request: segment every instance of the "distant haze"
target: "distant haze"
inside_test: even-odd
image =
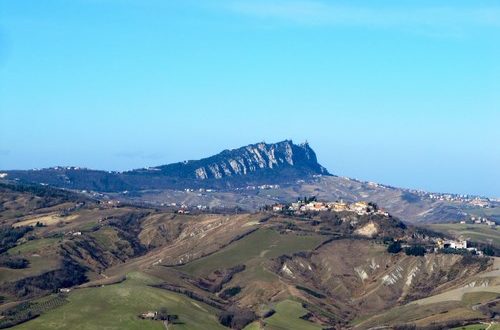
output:
[[[450,1],[359,1],[355,2],[311,0],[295,1],[227,0],[215,1],[63,0],[1,1],[0,9],[0,169],[23,169],[61,165],[73,165],[99,169],[124,170],[210,156],[223,150],[261,141],[273,142],[291,138],[296,144],[308,139],[319,160],[331,173],[398,186],[444,192],[467,193],[500,197],[500,24],[500,7],[490,2]]]

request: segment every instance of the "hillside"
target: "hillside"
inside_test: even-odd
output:
[[[258,143],[231,150],[226,150],[216,155],[202,159],[122,172],[113,172],[84,169],[77,167],[57,167],[37,170],[17,171],[3,171],[3,181],[46,184],[56,187],[87,192],[93,197],[118,199],[124,202],[158,207],[172,203],[194,207],[213,208],[238,208],[250,211],[259,210],[262,206],[276,202],[290,202],[304,196],[315,196],[324,200],[333,200],[342,199],[350,202],[354,201],[367,200],[377,203],[395,215],[408,222],[432,223],[453,222],[472,214],[484,214],[494,221],[500,221],[500,202],[482,197],[451,194],[432,193],[395,187],[331,175],[327,170],[318,163],[314,150],[306,143],[298,145],[288,140],[272,144]]]
[[[433,234],[404,224],[396,218],[383,212],[339,212],[305,213],[299,216],[270,212],[231,214],[180,214],[157,209],[104,203],[91,200],[80,200],[78,196],[50,188],[28,189],[23,186],[3,186],[0,216],[4,250],[0,255],[0,293],[2,297],[0,327],[26,320],[14,329],[40,329],[63,328],[75,323],[86,329],[97,329],[103,325],[110,329],[162,329],[161,321],[138,318],[141,313],[166,309],[170,318],[169,329],[261,328],[276,329],[284,326],[289,329],[360,328],[383,324],[417,323],[421,325],[482,321],[490,319],[500,282],[499,275],[489,258],[429,252],[423,256],[387,252],[387,246],[394,239],[410,244],[431,244]],[[405,319],[392,312],[415,303],[425,306],[442,301],[437,314],[424,307]],[[29,202],[42,197],[47,198],[42,206]]]
[[[276,203],[286,203],[296,201],[298,197],[315,196],[320,200],[369,201],[374,202],[406,222],[413,223],[437,223],[456,222],[465,218],[469,215],[481,215],[500,223],[500,211],[499,202],[488,200],[488,207],[476,206],[474,196],[469,199],[460,198],[450,199],[433,197],[447,196],[447,194],[434,194],[394,187],[342,177],[322,175],[276,186],[272,185],[258,186],[247,186],[243,188],[216,190],[199,189],[181,190],[164,189],[160,190],[148,190],[125,194],[121,193],[105,194],[109,197],[127,202],[143,204],[158,207],[174,203],[178,205],[187,205],[193,207],[201,206],[208,208],[238,208],[249,211],[257,211],[265,205]]]

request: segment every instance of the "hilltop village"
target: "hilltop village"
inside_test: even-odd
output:
[[[351,212],[360,216],[371,215],[376,215],[384,217],[391,217],[388,212],[380,208],[374,203],[363,201],[359,201],[352,203],[347,203],[343,201],[327,202],[318,201],[313,197],[309,198],[300,199],[296,202],[285,204],[278,203],[271,206],[267,206],[264,210],[276,213],[294,216],[304,216],[312,213],[331,212]],[[398,246],[397,251],[404,249],[412,251],[419,251],[418,254],[431,253],[439,253],[468,254],[480,256],[484,255],[483,250],[472,244],[468,240],[462,239],[455,240],[437,236],[427,235],[421,235],[410,243],[394,239],[393,243]],[[418,246],[417,250],[414,249]]]
[[[385,216],[389,216],[389,213],[383,210],[378,208],[376,204],[362,201],[351,203],[346,203],[342,201],[338,202],[318,202],[314,197],[310,199],[306,198],[290,204],[276,204],[272,206],[272,211],[277,212],[282,212],[291,213],[294,215],[301,215],[307,212],[321,212],[325,211],[342,212],[346,211],[353,212],[359,215],[376,214]]]

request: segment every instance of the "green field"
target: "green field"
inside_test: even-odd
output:
[[[465,293],[462,298],[462,302],[467,305],[470,306],[482,303],[485,303],[500,298],[500,294],[499,293],[491,292],[468,292],[470,293]]]
[[[471,325],[453,328],[453,330],[487,330],[485,329],[492,330],[500,330],[500,325],[498,324],[473,324],[475,325]]]
[[[8,250],[8,253],[11,255],[35,253],[45,248],[48,248],[56,245],[63,240],[60,238],[42,238],[44,239],[39,239],[28,241],[24,243],[14,247]]]
[[[260,326],[259,321],[256,321],[248,325],[243,329],[245,330],[259,330],[264,329]]]
[[[56,255],[51,255],[49,256],[37,257],[27,256],[26,258],[30,263],[28,268],[18,269],[13,269],[0,267],[0,283],[4,282],[15,281],[27,277],[41,274],[48,271],[56,269],[59,267],[59,257]]]
[[[17,326],[12,329],[35,329],[40,330],[59,329],[92,330],[96,329],[118,330],[139,329],[143,330],[166,329],[160,321],[143,320],[138,317],[140,313],[157,310],[165,306],[170,314],[175,314],[179,316],[179,320],[183,324],[169,325],[169,329],[225,329],[217,322],[216,312],[212,307],[190,299],[182,295],[147,286],[155,280],[140,274],[132,274],[122,283],[97,288],[79,289],[72,291],[69,295],[67,304],[52,310],[31,321]]]
[[[310,250],[317,246],[323,239],[321,236],[300,236],[293,234],[280,234],[274,230],[266,229],[260,229],[234,243],[229,246],[213,254],[192,262],[178,268],[188,273],[198,275],[220,269],[229,268],[241,264],[255,263],[256,260],[263,260],[277,257],[285,254],[289,254],[300,251]]]
[[[491,228],[485,225],[475,224],[434,224],[430,225],[431,229],[441,232],[447,233],[455,237],[462,236],[466,239],[469,239],[477,242],[489,244],[492,243],[495,245],[500,246],[500,230],[495,228]]]
[[[274,308],[276,312],[270,317],[265,319],[265,329],[272,330],[316,330],[323,328],[306,320],[299,318],[309,312],[298,302],[290,300],[285,300],[278,303]]]
[[[474,311],[466,307],[462,302],[456,301],[443,301],[443,302],[425,305],[420,305],[412,303],[406,305],[394,307],[383,313],[377,313],[369,317],[363,317],[353,321],[352,324],[358,327],[366,328],[390,324],[411,323],[426,318],[437,317],[437,320],[441,320],[442,314],[451,319],[475,319],[483,317],[485,316],[478,311]]]
[[[468,208],[467,212],[470,214],[483,217],[492,218],[496,218],[496,219],[500,218],[500,207],[486,208],[477,207],[469,210]]]

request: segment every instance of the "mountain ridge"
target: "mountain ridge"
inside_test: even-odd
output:
[[[106,199],[114,199],[130,203],[163,206],[169,204],[184,205],[206,209],[215,208],[237,208],[249,211],[255,211],[268,204],[294,201],[301,196],[314,196],[325,201],[342,200],[351,202],[365,200],[377,203],[393,214],[409,222],[454,222],[475,216],[487,217],[492,220],[500,223],[500,204],[496,200],[467,195],[431,193],[390,186],[332,175],[319,164],[315,152],[307,142],[296,145],[290,139],[274,143],[257,143],[230,150],[225,150],[215,155],[200,159],[120,172],[92,170],[75,167],[58,167],[39,170],[17,171],[5,171],[0,179],[4,181],[17,181],[24,183],[49,185],[55,187],[76,190]]]
[[[126,190],[164,189],[207,188],[228,188],[240,186],[271,183],[276,184],[291,182],[316,175],[331,175],[325,168],[318,163],[316,155],[314,151],[307,142],[297,145],[291,140],[285,140],[275,143],[269,144],[261,142],[230,150],[225,150],[215,155],[200,159],[120,172],[95,170],[76,167],[56,167],[38,170],[22,170],[4,171],[8,179],[19,180],[23,182],[41,183],[63,188],[116,192]]]

